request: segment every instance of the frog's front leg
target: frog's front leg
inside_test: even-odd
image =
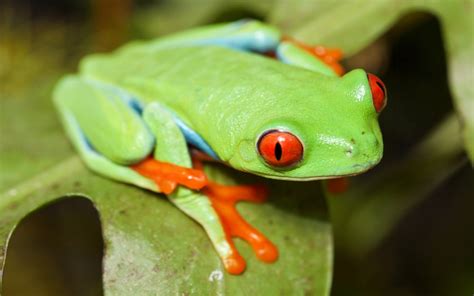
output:
[[[267,192],[265,186],[255,185],[230,186],[217,184],[209,181],[202,191],[208,198],[184,188],[178,188],[176,193],[169,195],[171,201],[179,208],[201,224],[208,234],[224,263],[226,270],[233,274],[240,274],[245,268],[245,262],[236,249],[231,237],[238,237],[249,242],[259,259],[266,262],[274,262],[278,256],[278,250],[267,238],[243,219],[235,208],[237,201],[263,202],[267,196]],[[191,159],[184,137],[170,114],[157,103],[152,103],[146,107],[143,113],[143,118],[150,128],[152,133],[159,139],[154,152],[154,158],[163,161],[176,164],[183,167],[192,167]],[[202,163],[194,157],[193,162],[196,169],[203,170]]]
[[[218,184],[210,180],[209,182],[201,191],[208,196],[214,208],[217,212],[222,222],[227,235],[227,239],[231,242],[232,237],[237,237],[246,241],[250,244],[256,255],[260,260],[270,263],[275,261],[278,257],[278,250],[276,246],[260,232],[249,224],[245,220],[239,213],[236,208],[236,204],[241,201],[245,201],[259,203],[266,201],[268,195],[268,191],[266,186],[260,184],[252,185],[224,185]],[[203,158],[198,154],[193,156],[193,164],[195,168],[203,169],[202,161],[208,161],[207,157]]]
[[[225,221],[219,218],[213,205],[207,197],[201,193],[184,188],[178,187],[174,192],[168,195],[169,199],[179,208],[188,215],[203,226],[222,260],[227,271],[233,274],[239,274],[244,271],[246,264],[244,260],[237,251],[226,228]],[[185,139],[171,115],[157,103],[151,103],[145,109],[142,116],[153,134],[159,139],[154,152],[154,159],[159,159],[164,162],[177,164],[182,167],[191,167],[192,163]],[[143,174],[142,169],[138,165],[133,168]],[[159,170],[154,173],[159,174]]]
[[[222,222],[229,241],[233,237],[237,237],[246,241],[250,244],[256,255],[261,260],[270,263],[275,261],[278,257],[278,250],[276,246],[260,232],[249,224],[238,212],[235,205],[240,201],[246,201],[258,203],[264,202],[268,195],[266,186],[260,185],[234,185],[236,186],[223,185],[211,182],[202,190],[210,199],[214,208],[217,212]]]

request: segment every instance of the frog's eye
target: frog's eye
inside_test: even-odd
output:
[[[303,145],[297,137],[289,132],[274,130],[270,130],[263,134],[258,140],[257,147],[260,154],[268,165],[279,167],[288,167],[298,163],[302,159],[303,153]]]
[[[385,106],[387,101],[387,97],[386,90],[385,86],[381,79],[376,76],[372,74],[368,73],[367,75],[372,95],[373,103],[377,113],[379,113],[383,110]]]

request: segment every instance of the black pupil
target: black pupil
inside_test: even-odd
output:
[[[282,155],[282,148],[280,143],[278,141],[275,146],[275,156],[278,161],[281,159]]]
[[[376,81],[376,83],[381,89],[385,96],[385,89],[383,85],[378,81]]]

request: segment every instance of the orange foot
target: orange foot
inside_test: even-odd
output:
[[[163,193],[168,194],[172,193],[178,184],[197,190],[201,189],[203,193],[208,196],[222,223],[229,244],[231,248],[231,255],[224,260],[224,264],[227,271],[232,274],[241,274],[245,269],[246,265],[245,261],[237,251],[232,241],[232,237],[239,237],[249,242],[257,256],[261,260],[267,262],[272,262],[276,260],[278,256],[278,250],[265,236],[255,229],[242,218],[235,208],[236,203],[242,200],[260,203],[265,201],[268,194],[266,188],[260,185],[244,186],[232,186],[220,185],[209,181],[203,171],[202,162],[208,159],[199,154],[193,154],[193,163],[196,169],[185,168],[169,163],[161,162],[156,160],[151,157],[131,167],[140,174],[155,181]]]
[[[149,157],[141,162],[130,167],[140,174],[155,181],[161,192],[165,194],[171,194],[178,184],[188,187],[188,188],[197,190],[202,188],[208,184],[207,178],[203,171],[195,169],[187,168],[172,164],[171,163],[161,162],[151,157]]]
[[[293,39],[289,37],[284,37],[283,40],[286,41],[290,41],[311,54],[317,58],[321,60],[330,67],[340,76],[344,74],[345,70],[339,62],[342,58],[342,51],[339,49],[332,49],[326,48],[322,46],[312,46]]]
[[[327,191],[333,194],[339,194],[343,193],[347,191],[349,187],[349,179],[346,177],[343,177],[339,178],[331,179],[327,180]]]
[[[245,221],[236,210],[236,203],[240,201],[247,201],[261,203],[267,199],[268,192],[265,186],[261,185],[231,186],[222,185],[211,182],[209,182],[207,186],[203,188],[203,192],[208,196],[220,218],[229,243],[232,249],[232,254],[224,263],[227,271],[232,274],[241,274],[245,269],[246,263],[236,249],[232,241],[232,237],[238,237],[245,240],[250,244],[258,258],[265,262],[274,262],[278,257],[278,248],[262,234]]]

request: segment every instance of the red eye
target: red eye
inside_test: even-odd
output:
[[[303,155],[303,147],[299,139],[291,133],[275,130],[266,133],[261,136],[257,144],[260,155],[264,158],[265,162],[272,166],[281,167],[287,167],[295,164],[300,161]]]
[[[367,75],[369,83],[371,90],[373,101],[374,106],[378,114],[379,113],[384,109],[387,99],[386,90],[385,86],[381,79],[376,76],[372,74],[368,73]]]

